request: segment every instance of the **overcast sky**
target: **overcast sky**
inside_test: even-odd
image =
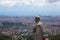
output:
[[[47,16],[60,16],[60,0],[0,0],[0,15],[4,15],[13,16],[36,16],[40,15]]]

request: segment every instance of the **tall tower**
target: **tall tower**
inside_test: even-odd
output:
[[[36,26],[33,28],[33,32],[34,38],[36,40],[43,40],[43,34],[42,23],[40,21],[40,17],[36,16],[38,17],[35,17]]]

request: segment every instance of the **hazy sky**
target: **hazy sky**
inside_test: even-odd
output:
[[[36,16],[39,15],[48,16],[52,15],[50,16],[60,16],[60,0],[0,0],[0,15],[4,15],[13,16]]]

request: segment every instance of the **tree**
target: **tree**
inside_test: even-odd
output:
[[[58,34],[54,36],[50,36],[50,39],[53,40],[60,40],[60,34]]]

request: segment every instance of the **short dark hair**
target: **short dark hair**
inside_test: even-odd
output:
[[[38,17],[35,17],[35,22],[36,22],[40,21],[40,17],[36,16]]]

